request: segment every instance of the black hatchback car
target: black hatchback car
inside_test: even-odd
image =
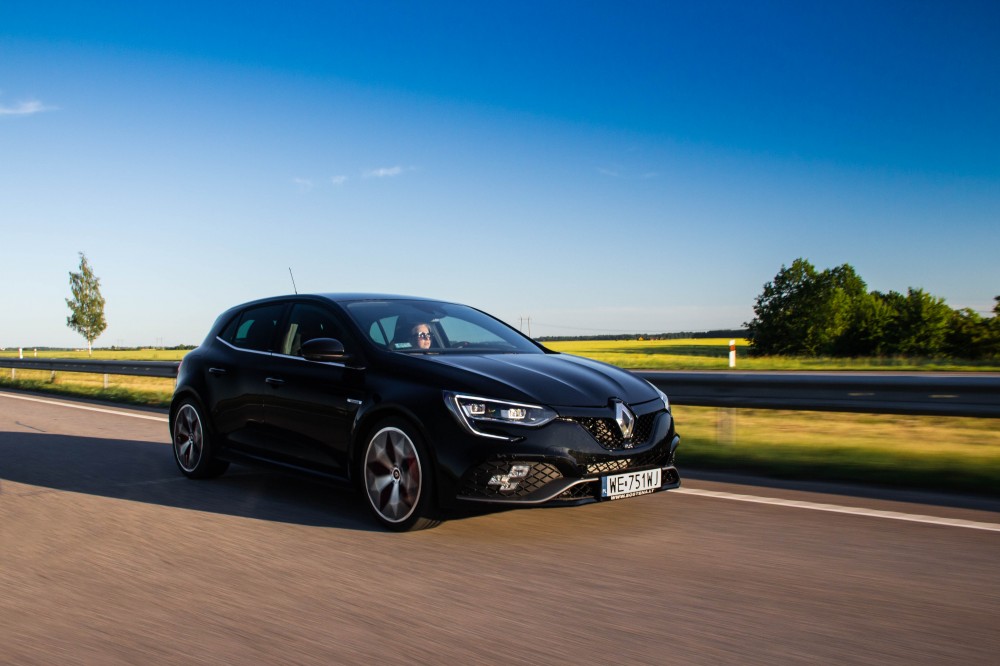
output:
[[[402,531],[436,525],[444,510],[476,502],[524,506],[620,499],[680,486],[674,458],[678,441],[667,397],[651,384],[614,366],[551,351],[498,320],[469,306],[408,297],[359,294],[318,294],[270,298],[237,306],[220,315],[203,343],[183,358],[170,411],[170,425],[175,461],[185,476],[202,479],[223,473],[230,461],[263,462],[359,486],[379,522],[389,529]]]

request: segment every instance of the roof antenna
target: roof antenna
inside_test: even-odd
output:
[[[295,284],[294,276],[292,272],[292,270],[289,266],[289,271],[293,285],[293,290],[297,296],[297,294],[298,294],[296,285]]]

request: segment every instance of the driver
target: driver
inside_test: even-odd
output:
[[[431,347],[432,339],[432,335],[430,327],[427,323],[418,323],[411,328],[410,333],[410,340],[414,347],[421,349],[427,349]]]

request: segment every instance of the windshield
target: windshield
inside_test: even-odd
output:
[[[345,305],[347,311],[370,341],[380,348],[403,353],[458,353],[465,352],[488,353],[545,353],[529,339],[500,321],[468,306],[420,300],[349,301]]]

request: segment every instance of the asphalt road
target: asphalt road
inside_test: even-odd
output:
[[[825,486],[777,487],[749,480],[688,476],[682,490],[576,508],[508,511],[462,517],[425,532],[397,535],[377,530],[359,498],[311,482],[240,466],[215,481],[195,482],[180,477],[171,458],[164,415],[117,407],[93,412],[0,392],[0,664],[140,663],[449,664],[675,663],[726,664],[846,663],[857,664],[997,664],[1000,643],[1000,505],[959,498],[883,494]]]

